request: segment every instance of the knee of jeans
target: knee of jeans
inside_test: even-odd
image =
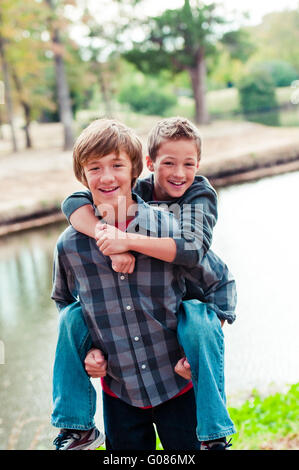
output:
[[[71,333],[78,331],[80,331],[85,327],[85,323],[82,310],[80,304],[76,302],[70,305],[65,308],[60,312],[59,323],[59,330],[65,330]]]
[[[208,339],[209,337],[214,336],[218,329],[220,325],[220,321],[217,316],[215,312],[205,304],[199,302],[196,304],[184,305],[185,311],[185,315],[184,324],[180,332],[182,336],[183,334],[188,337],[188,340],[192,342],[193,338],[197,341],[199,336],[203,340],[204,338]]]

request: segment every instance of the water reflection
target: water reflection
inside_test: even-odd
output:
[[[52,265],[53,249],[58,233],[63,227],[30,232],[2,240],[0,246],[0,269],[1,283],[0,306],[0,338],[3,342],[5,351],[5,364],[0,366],[0,449],[49,448],[49,432],[53,431],[49,425],[49,419],[51,408],[51,385],[52,364],[55,344],[57,313],[54,305],[49,296],[52,280]]]
[[[298,246],[299,234],[298,204],[299,198],[299,173],[297,172],[242,185],[235,186],[221,190],[219,196],[219,223],[215,229],[213,249],[226,260],[237,280],[238,292],[238,317],[234,325],[225,327],[227,356],[226,361],[227,388],[230,395],[254,388],[267,391],[271,383],[280,388],[283,384],[299,382],[299,346],[298,342],[299,324],[297,295],[298,281],[299,250]]]
[[[53,253],[57,238],[66,225],[61,225],[30,231],[0,240],[0,340],[4,350],[5,363],[0,365],[0,449],[53,449],[51,443],[57,432],[50,424],[52,368],[56,342],[57,322],[58,315],[55,305],[51,299]],[[97,413],[97,421],[101,423],[100,409]],[[95,384],[99,391],[99,383],[95,380]]]

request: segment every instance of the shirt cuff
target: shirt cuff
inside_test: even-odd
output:
[[[182,238],[178,239],[174,239],[176,246],[176,256],[174,260],[173,261],[174,264],[177,264],[182,266],[193,267],[197,265],[199,259],[199,255],[197,250],[191,250],[186,249],[186,245],[187,241]]]

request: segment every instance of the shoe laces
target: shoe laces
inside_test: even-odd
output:
[[[225,450],[230,447],[232,447],[231,440],[233,439],[231,438],[230,437],[229,441],[220,441],[213,443],[205,442],[205,444],[207,448],[207,450]]]
[[[56,445],[56,450],[60,450],[67,442],[69,439],[80,440],[81,436],[78,433],[70,431],[71,430],[67,430],[60,433],[53,442],[54,445]]]

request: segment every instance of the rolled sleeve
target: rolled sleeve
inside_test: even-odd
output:
[[[65,268],[60,256],[57,247],[54,254],[53,275],[53,286],[51,295],[51,299],[55,301],[56,306],[59,312],[64,308],[75,301],[78,300],[75,294],[75,290],[73,276],[71,272]]]
[[[85,205],[90,204],[92,205],[93,203],[91,192],[89,190],[83,191],[76,192],[67,197],[62,203],[61,205],[61,209],[63,213],[66,217],[68,221],[69,222],[70,222],[70,218],[73,212],[74,212],[79,208]]]
[[[175,240],[177,251],[173,263],[192,268],[193,267],[200,263],[212,244],[213,230],[217,220],[217,199],[215,194],[213,202],[211,204],[211,198],[197,197],[190,202],[183,204],[180,209],[180,226],[181,230],[180,234],[180,238]]]

